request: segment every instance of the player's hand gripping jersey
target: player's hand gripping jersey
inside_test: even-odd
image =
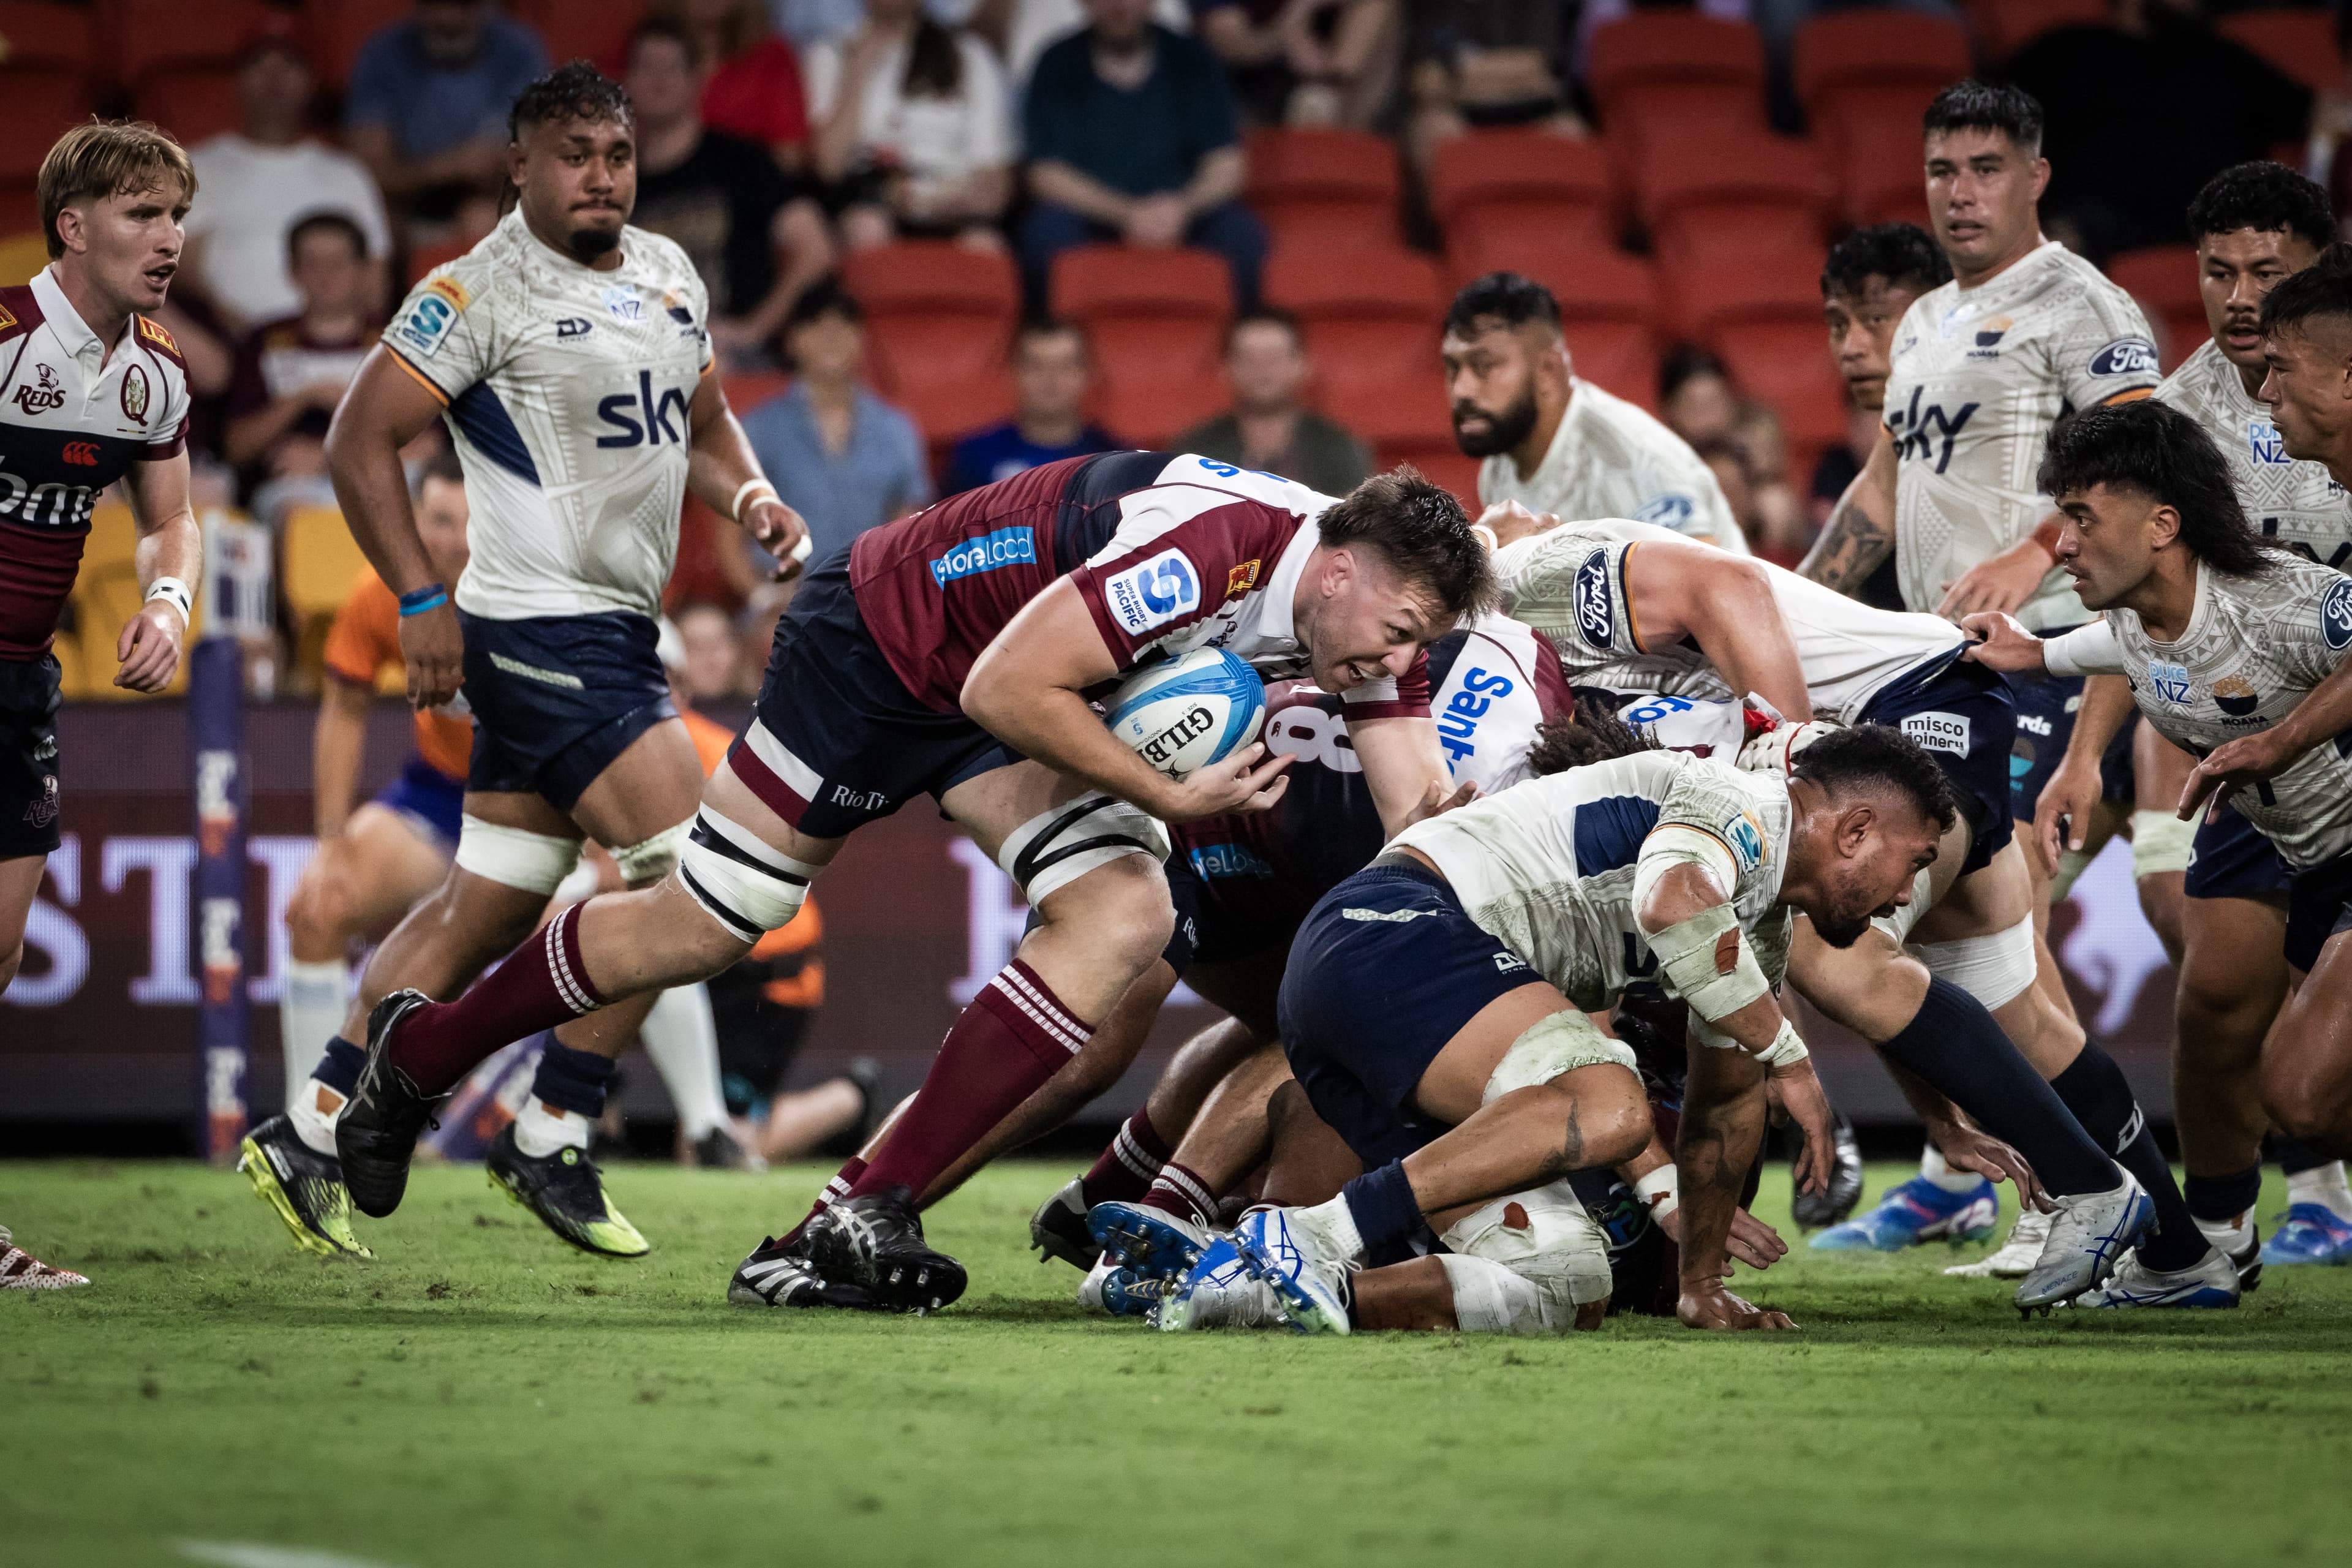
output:
[[[467,254],[428,275],[407,297],[383,337],[388,351],[444,405],[472,500],[469,563],[455,592],[460,609],[499,621],[625,611],[655,616],[673,566],[691,440],[689,404],[711,362],[705,286],[675,242],[633,226],[622,230],[620,267],[601,272],[552,249],[530,235],[518,208]]]
[[[1965,571],[2024,540],[2053,510],[2034,482],[2049,432],[2062,414],[2152,391],[2158,382],[2158,359],[2146,320],[2129,295],[2055,241],[2046,243],[1985,284],[1967,290],[1949,281],[1916,299],[1896,329],[1883,416],[1897,457],[1895,540],[1897,575],[1906,609],[1930,612]],[[2053,564],[2040,591],[2019,610],[2018,618],[2032,629],[2071,626],[2090,618],[2068,580]]]
[[[2352,499],[2321,462],[2288,458],[2268,407],[2247,394],[2240,371],[2210,338],[2167,378],[2154,395],[2189,415],[2204,428],[2228,460],[2234,489],[2250,521],[2259,532],[2309,560],[2340,570],[2352,570]]]

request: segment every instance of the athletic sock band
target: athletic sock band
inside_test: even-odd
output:
[[[329,1040],[321,1060],[311,1075],[314,1079],[347,1099],[355,1094],[359,1077],[364,1067],[366,1057],[365,1049],[338,1036]]]
[[[2188,1267],[2202,1256],[2210,1245],[2199,1229],[2119,1066],[2095,1042],[2086,1041],[2076,1059],[2051,1084],[2087,1132],[2107,1149],[2140,1182],[2155,1205],[2158,1230],[2137,1248],[2144,1264],[2159,1271]]]
[[[2190,1173],[2184,1182],[2184,1197],[2191,1215],[2200,1221],[2231,1222],[2241,1217],[2258,1202],[2263,1170],[2258,1163],[2241,1171],[2219,1176],[2202,1176]]]
[[[1420,1226],[1423,1216],[1399,1159],[1351,1180],[1344,1185],[1340,1194],[1352,1215],[1366,1252],[1405,1240]]]
[[[593,1120],[603,1115],[608,1089],[617,1066],[612,1058],[564,1046],[550,1032],[533,1082],[533,1092],[548,1106]]]

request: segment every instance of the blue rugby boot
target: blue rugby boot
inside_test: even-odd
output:
[[[1174,1279],[1182,1276],[1195,1264],[1213,1239],[1211,1232],[1199,1225],[1160,1209],[1117,1199],[1094,1205],[1087,1215],[1087,1229],[1112,1264],[1132,1269],[1141,1278]]]
[[[1990,1237],[1999,1216],[1999,1200],[1992,1184],[1983,1179],[1964,1193],[1949,1193],[1923,1177],[1915,1177],[1889,1189],[1873,1209],[1812,1237],[1811,1249],[1896,1251],[1931,1240],[1974,1241]]]
[[[2341,1265],[2352,1264],[2352,1225],[2322,1203],[2298,1203],[2291,1205],[2283,1223],[2261,1249],[2261,1262],[2267,1266]]]

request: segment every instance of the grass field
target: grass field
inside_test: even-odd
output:
[[[2280,1270],[2237,1312],[2018,1321],[2001,1284],[1944,1280],[1945,1247],[1890,1258],[1796,1254],[1753,1289],[1796,1314],[1801,1334],[1713,1340],[1638,1319],[1559,1342],[1432,1336],[1155,1335],[1132,1323],[1081,1320],[1066,1300],[1076,1274],[1025,1254],[1025,1214],[1066,1170],[1014,1163],[988,1173],[934,1215],[931,1236],[972,1268],[972,1293],[937,1320],[761,1313],[723,1305],[725,1277],[749,1246],[803,1205],[825,1173],[806,1166],[764,1179],[629,1166],[614,1184],[657,1251],[634,1265],[572,1255],[468,1171],[422,1172],[399,1215],[365,1229],[382,1261],[332,1266],[297,1253],[239,1178],[183,1163],[0,1163],[0,1215],[37,1253],[94,1277],[88,1290],[0,1294],[0,1560],[112,1566],[217,1562],[263,1568],[1179,1562],[1669,1564],[2343,1563],[2352,1522],[2352,1270]],[[1761,1208],[1784,1215],[1785,1180]]]

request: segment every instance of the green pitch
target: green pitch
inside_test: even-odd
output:
[[[757,1312],[723,1304],[725,1278],[751,1243],[801,1209],[825,1173],[808,1167],[763,1178],[635,1166],[614,1173],[615,1196],[656,1247],[636,1264],[603,1263],[567,1251],[469,1170],[422,1172],[394,1220],[363,1226],[381,1262],[331,1265],[298,1254],[239,1177],[184,1164],[0,1164],[0,1215],[36,1254],[93,1277],[88,1290],[0,1294],[0,1536],[49,1563],[398,1568],[1159,1563],[1560,1564],[2259,1563],[2340,1562],[2352,1521],[2352,1270],[2280,1270],[2237,1312],[2018,1321],[2000,1283],[1944,1280],[1945,1247],[1889,1258],[1798,1254],[1745,1289],[1794,1312],[1801,1334],[1711,1340],[1642,1319],[1558,1342],[1402,1335],[1310,1342],[1284,1334],[1167,1336],[1075,1313],[1072,1271],[1026,1255],[1025,1215],[1067,1170],[1019,1164],[989,1172],[935,1215],[930,1234],[972,1268],[972,1293],[935,1321]],[[1784,1216],[1785,1182],[1761,1206]]]

